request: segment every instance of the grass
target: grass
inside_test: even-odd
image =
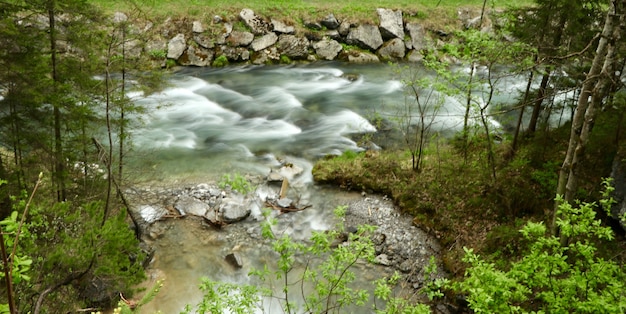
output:
[[[316,0],[253,0],[245,1],[211,0],[206,1],[196,0],[187,1],[159,0],[137,0],[133,2],[125,0],[95,0],[91,2],[107,11],[130,11],[138,7],[149,16],[160,17],[188,17],[207,22],[211,21],[216,14],[226,18],[237,17],[242,8],[248,8],[265,17],[281,19],[296,26],[302,20],[321,19],[331,13],[341,20],[346,19],[357,22],[362,21],[374,21],[378,20],[375,8],[401,9],[405,14],[405,19],[409,21],[420,21],[428,27],[445,29],[446,25],[457,23],[457,10],[461,7],[470,7],[479,11],[483,4],[483,0],[423,0],[418,2],[414,0],[354,0],[338,1]],[[487,2],[487,8],[498,8],[515,7],[532,5],[533,1],[529,0],[493,0]]]

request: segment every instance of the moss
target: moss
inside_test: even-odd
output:
[[[217,57],[216,57],[212,63],[212,66],[215,67],[223,67],[228,65],[229,63],[227,58],[225,55],[221,55]]]

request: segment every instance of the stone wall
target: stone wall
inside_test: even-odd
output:
[[[433,48],[449,35],[445,31],[435,30],[427,31],[421,24],[404,21],[402,10],[376,9],[379,19],[378,23],[356,23],[338,19],[332,13],[319,21],[305,22],[297,28],[277,19],[269,19],[258,15],[250,9],[243,9],[235,19],[235,23],[216,15],[208,24],[200,21],[176,20],[169,19],[160,26],[149,25],[155,35],[149,36],[143,46],[143,52],[160,61],[162,65],[205,66],[213,66],[228,63],[270,64],[296,61],[336,60],[349,62],[408,61],[421,61],[424,49]],[[117,20],[124,20],[123,13],[116,13]],[[459,11],[459,17],[468,16],[467,11]],[[461,20],[460,26],[466,24]]]

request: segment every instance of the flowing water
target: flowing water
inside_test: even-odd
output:
[[[292,184],[312,208],[291,215],[289,219],[281,222],[283,231],[294,234],[296,238],[304,238],[313,230],[323,230],[332,227],[332,207],[358,199],[359,195],[313,186],[311,171],[315,159],[331,154],[340,154],[346,150],[361,151],[366,146],[391,146],[399,137],[390,131],[396,124],[407,120],[407,105],[411,100],[405,93],[402,81],[387,64],[357,65],[333,63],[317,63],[297,66],[250,66],[219,68],[183,68],[169,79],[170,86],[162,92],[136,100],[150,113],[134,136],[137,158],[133,162],[139,168],[146,185],[173,186],[181,187],[191,183],[216,182],[223,174],[238,173],[263,176],[282,162],[288,162],[305,170]],[[197,287],[201,276],[232,282],[249,282],[245,271],[235,271],[222,259],[226,251],[236,248],[243,252],[248,260],[256,261],[253,266],[264,265],[265,250],[255,244],[242,245],[227,232],[214,232],[198,223],[180,220],[168,222],[164,237],[155,242],[155,260],[151,266],[154,277],[166,277],[165,287],[144,312],[179,313],[185,304],[197,302],[201,295]],[[437,110],[432,128],[434,132],[451,133],[461,130],[465,107],[457,98],[440,95],[430,98]],[[496,101],[500,103],[511,103],[525,83],[522,78],[503,80]],[[255,222],[247,222],[235,227],[250,235],[259,224]],[[500,128],[500,123],[493,118],[492,125]]]

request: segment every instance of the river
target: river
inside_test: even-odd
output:
[[[334,207],[356,201],[363,197],[357,193],[340,192],[335,189],[316,186],[312,179],[311,171],[314,161],[323,156],[340,154],[345,151],[362,151],[366,147],[389,147],[398,144],[400,135],[393,131],[399,123],[408,119],[408,106],[413,98],[405,92],[402,79],[434,77],[419,66],[398,75],[397,68],[384,64],[358,65],[339,63],[316,63],[305,65],[281,66],[244,66],[220,68],[181,68],[168,78],[169,86],[160,93],[136,99],[136,103],[144,107],[149,114],[142,118],[142,124],[134,130],[135,157],[130,168],[140,170],[133,176],[143,185],[155,189],[180,188],[199,183],[215,183],[225,174],[242,174],[264,178],[276,165],[290,163],[304,170],[292,184],[310,208],[281,222],[282,228],[298,239],[305,239],[312,230],[326,230],[335,223],[331,214]],[[251,264],[242,271],[233,270],[223,259],[228,250],[241,247],[241,238],[237,239],[228,232],[217,232],[197,222],[170,219],[165,226],[164,236],[154,241],[155,255],[149,269],[150,281],[165,277],[165,286],[154,301],[146,307],[143,312],[179,313],[186,304],[196,303],[201,296],[198,286],[200,277],[207,276],[217,280],[242,283],[250,282],[245,270],[264,265],[267,251],[260,244],[248,245],[241,249]],[[450,135],[461,129],[465,109],[460,99],[437,94],[429,99],[437,109],[431,131]],[[512,103],[525,83],[523,79],[513,77],[501,81],[495,101],[499,103]],[[252,234],[251,230],[258,227],[258,222],[248,221],[236,227],[242,234]],[[502,130],[502,120],[490,119],[495,130]]]

